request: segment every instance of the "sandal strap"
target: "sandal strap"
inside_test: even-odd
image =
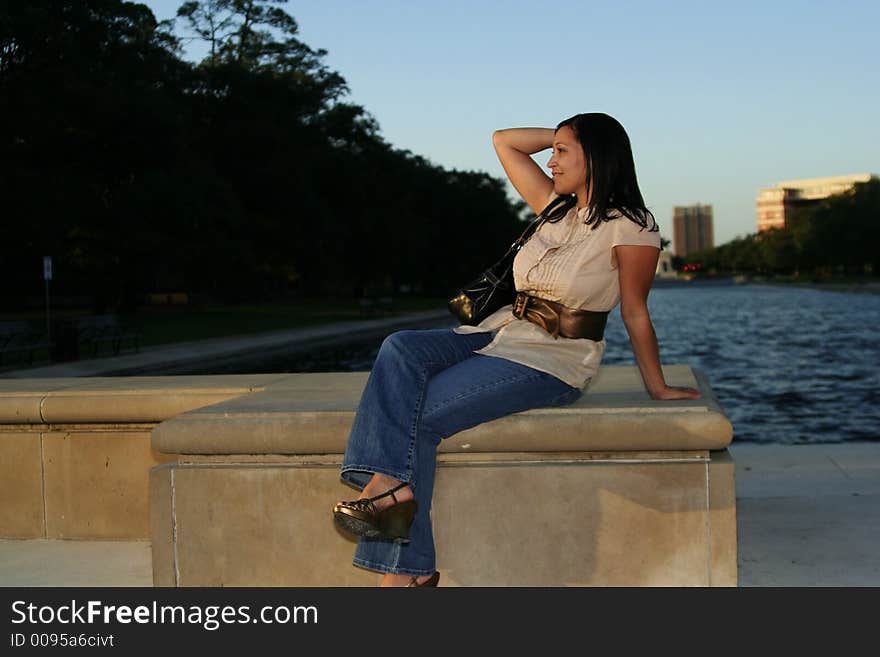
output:
[[[396,504],[398,501],[394,493],[395,492],[407,486],[408,484],[407,482],[403,482],[398,485],[379,495],[369,498],[368,498],[370,503],[390,495]]]
[[[397,486],[379,495],[373,497],[343,502],[348,507],[367,512],[375,516],[379,515],[380,511],[374,504],[375,501],[390,495],[396,504],[399,502],[394,494],[394,492],[408,485],[406,481]]]

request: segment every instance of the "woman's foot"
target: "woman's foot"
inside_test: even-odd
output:
[[[374,497],[393,489],[403,483],[399,480],[393,478],[376,472],[362,491],[358,499],[364,499]],[[390,495],[376,500],[373,504],[379,512],[395,503],[395,497],[397,502],[405,502],[413,499],[414,497],[411,487],[408,485],[394,492],[393,497]]]
[[[380,583],[380,587],[423,587],[421,586],[432,587],[437,586],[439,579],[439,571],[431,575],[419,576],[392,574],[385,574]]]

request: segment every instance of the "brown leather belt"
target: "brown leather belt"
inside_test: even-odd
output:
[[[518,292],[513,305],[513,315],[519,319],[525,319],[543,328],[557,340],[560,335],[567,338],[586,338],[597,342],[603,338],[608,312],[602,312],[572,309],[555,302],[529,295],[523,292]]]

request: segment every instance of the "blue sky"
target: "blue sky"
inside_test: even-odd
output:
[[[490,143],[494,129],[517,126],[552,126],[576,112],[604,111],[622,122],[632,141],[638,178],[647,206],[654,211],[664,236],[671,239],[672,206],[699,203],[714,205],[716,245],[756,230],[755,202],[759,189],[787,179],[880,172],[880,67],[876,43],[880,2],[750,1],[731,3],[668,1],[560,2],[480,0],[302,0],[281,5],[298,21],[301,39],[311,47],[327,49],[325,64],[345,77],[351,91],[348,100],[363,105],[377,120],[385,139],[445,167],[479,170],[505,178]],[[173,17],[182,0],[145,1],[159,20]],[[197,60],[205,50],[193,43],[187,56]],[[544,166],[550,151],[535,157]]]

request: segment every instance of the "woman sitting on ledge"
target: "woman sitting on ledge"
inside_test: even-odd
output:
[[[342,479],[362,491],[358,500],[339,502],[333,509],[339,527],[361,537],[353,561],[358,566],[385,574],[381,586],[437,586],[438,576],[430,516],[437,448],[442,439],[486,421],[534,408],[567,405],[577,400],[598,369],[605,347],[603,332],[607,313],[618,304],[646,388],[653,400],[698,399],[697,389],[667,386],[661,370],[658,346],[646,303],[660,252],[659,230],[639,191],[629,138],[620,123],[604,113],[579,114],[560,123],[556,129],[518,128],[495,131],[494,147],[510,181],[528,205],[546,219],[517,255],[513,267],[518,299],[476,325],[436,330],[403,330],[390,335],[384,340],[367,382],[351,430],[341,470]],[[552,147],[548,177],[529,155]]]

